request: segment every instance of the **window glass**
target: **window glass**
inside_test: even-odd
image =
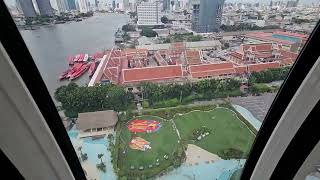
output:
[[[256,1],[244,0],[166,0],[160,1],[106,0],[5,0],[25,42],[29,49],[62,118],[66,129],[83,167],[89,179],[145,179],[149,178],[172,179],[239,179],[251,147],[269,108],[280,87],[308,38],[319,18],[319,1],[313,0]]]

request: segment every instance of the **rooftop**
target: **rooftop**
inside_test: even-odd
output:
[[[79,113],[77,123],[77,128],[80,130],[84,131],[90,129],[96,128],[111,127],[115,126],[118,120],[117,114],[115,111],[111,110],[107,110],[105,111],[89,112],[83,113]]]

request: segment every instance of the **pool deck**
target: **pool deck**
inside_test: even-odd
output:
[[[202,163],[207,163],[207,164],[216,162],[217,161],[222,159],[219,156],[209,152],[197,146],[192,144],[188,144],[188,146],[186,152],[186,156],[187,156],[185,164],[190,165],[196,165]]]

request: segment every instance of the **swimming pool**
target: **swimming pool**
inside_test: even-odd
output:
[[[300,42],[301,41],[300,38],[289,36],[278,34],[272,34],[272,37],[275,38],[288,41],[294,42],[297,43],[295,42]]]
[[[101,180],[115,180],[117,179],[111,162],[111,153],[108,149],[109,143],[108,139],[106,137],[104,138],[94,140],[91,138],[87,138],[77,139],[77,137],[79,133],[79,131],[75,129],[68,130],[68,134],[74,147],[76,148],[80,146],[82,147],[82,151],[83,153],[87,153],[88,157],[87,163],[94,168],[96,168],[96,164],[100,163],[100,159],[98,158],[98,154],[105,154],[102,158],[103,162],[105,162],[106,166],[106,172],[97,171],[98,173],[97,177]],[[78,151],[77,148],[76,151]]]
[[[244,159],[239,160],[235,159],[230,159],[232,160],[221,160],[217,161],[214,163],[210,164],[202,163],[198,165],[191,166],[183,165],[180,167],[165,175],[158,178],[158,179],[169,180],[175,180],[180,179],[178,180],[190,179],[205,180],[209,179],[218,180],[229,180],[234,172],[244,166],[246,160]]]

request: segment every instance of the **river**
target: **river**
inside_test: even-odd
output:
[[[68,67],[67,56],[74,55],[80,53],[85,53],[92,54],[98,51],[101,51],[105,49],[110,49],[114,44],[114,34],[117,29],[122,27],[128,20],[128,16],[121,14],[103,14],[99,13],[80,22],[73,22],[48,26],[44,26],[39,29],[33,30],[22,30],[20,31],[24,40],[27,45],[42,76],[43,80],[44,80],[51,95],[53,95],[56,88],[69,82],[70,81],[64,81],[60,82],[58,79],[60,73],[66,70]],[[89,83],[89,78],[87,74],[85,74],[75,82],[82,85]]]

